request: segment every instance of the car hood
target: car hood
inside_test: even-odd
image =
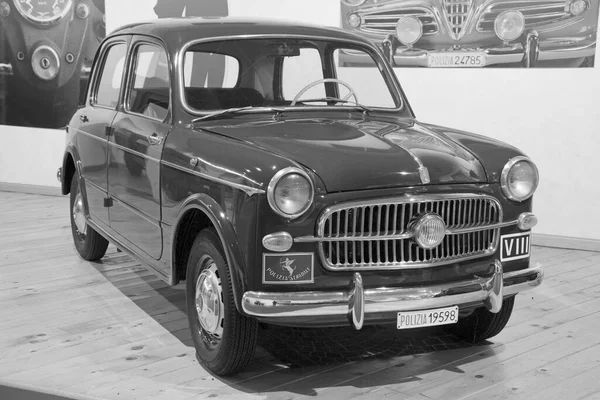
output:
[[[317,118],[290,119],[284,121],[232,119],[226,122],[203,124],[202,129],[249,143],[294,161],[311,170],[321,178],[328,192],[411,186],[427,184],[482,183],[488,180],[483,166],[471,152],[449,137],[413,120],[388,121],[380,120]],[[420,166],[428,170],[429,183],[419,171]]]

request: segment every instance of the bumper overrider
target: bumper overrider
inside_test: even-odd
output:
[[[507,64],[520,64],[524,67],[534,67],[541,62],[591,57],[595,54],[596,42],[596,33],[587,36],[556,38],[541,40],[536,30],[524,34],[521,42],[495,46],[476,48],[454,48],[441,51],[437,50],[422,49],[402,45],[394,35],[390,35],[383,41],[382,46],[384,53],[392,66],[430,67],[430,55],[443,53],[464,56],[475,53],[485,55],[485,66]]]
[[[495,259],[491,276],[477,277],[471,280],[429,286],[406,288],[382,288],[364,289],[361,273],[355,272],[350,280],[348,289],[344,291],[266,292],[245,292],[242,301],[242,307],[245,313],[251,316],[272,320],[279,318],[293,318],[327,316],[335,317],[346,316],[350,324],[357,330],[362,328],[366,315],[386,313],[395,313],[453,306],[483,306],[492,313],[498,313],[501,309],[504,298],[538,286],[543,282],[543,270],[541,264],[522,270],[504,273],[502,263]]]

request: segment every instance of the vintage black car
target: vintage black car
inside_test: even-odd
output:
[[[374,41],[384,50],[388,59],[394,66],[411,67],[575,67],[589,67],[594,65],[599,7],[599,0],[341,0],[342,27]],[[361,56],[349,52],[343,55],[347,65],[361,65]]]
[[[185,280],[190,328],[199,359],[216,374],[227,375],[246,367],[256,346],[259,323],[306,327],[354,326],[357,330],[368,324],[396,324],[399,329],[443,325],[470,340],[479,341],[500,333],[509,319],[517,293],[542,283],[542,266],[530,266],[530,230],[538,221],[532,212],[532,196],[539,181],[535,164],[515,147],[484,137],[417,121],[393,71],[374,43],[340,29],[231,18],[206,19],[186,18],[135,24],[119,28],[103,42],[94,63],[86,101],[69,122],[63,164],[58,173],[63,195],[70,194],[72,232],[76,249],[85,260],[100,260],[111,242],[149,267],[171,285]],[[339,68],[340,53],[348,49],[371,58],[372,69]]]

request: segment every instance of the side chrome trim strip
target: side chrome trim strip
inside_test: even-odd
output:
[[[256,194],[264,194],[265,190],[256,188],[249,186],[229,181],[219,178],[186,168],[176,164],[164,160],[160,163],[171,168],[197,176],[201,178],[216,182],[231,187],[244,191],[248,196],[252,196]]]
[[[157,162],[155,163],[160,163],[160,160],[142,153],[123,146],[111,141],[109,141],[109,146],[115,147],[115,148],[127,153],[152,161]]]

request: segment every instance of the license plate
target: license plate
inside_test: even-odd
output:
[[[522,233],[503,235],[501,237],[501,262],[527,258],[530,254],[530,232]]]
[[[441,52],[437,53],[433,52],[428,54],[428,67],[483,67],[486,63],[486,54],[483,52]]]
[[[418,311],[404,312],[399,312],[397,318],[397,329],[410,329],[415,328],[436,326],[456,323],[458,320],[458,306],[449,307],[436,309]]]

